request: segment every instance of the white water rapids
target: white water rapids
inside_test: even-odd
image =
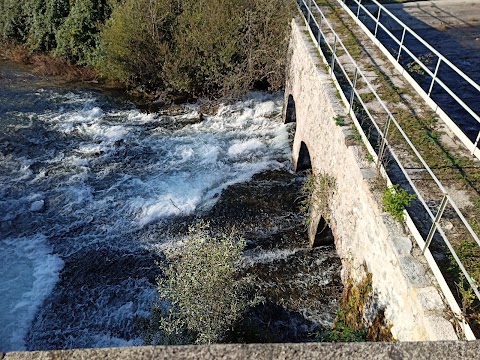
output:
[[[155,293],[155,277],[160,274],[155,262],[162,258],[161,252],[176,242],[157,224],[200,214],[212,208],[224,190],[232,185],[249,181],[255,175],[270,169],[291,172],[288,128],[281,122],[282,95],[252,94],[243,101],[220,108],[200,121],[198,105],[189,105],[177,114],[145,113],[128,101],[97,90],[68,88],[41,81],[15,69],[0,65],[0,253],[0,351],[136,345],[141,343],[138,332],[134,330],[134,317],[148,315]],[[285,258],[299,250],[291,249],[252,256],[262,263]]]

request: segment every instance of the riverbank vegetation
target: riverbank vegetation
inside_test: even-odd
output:
[[[93,69],[107,80],[123,84],[128,88],[147,93],[215,97],[240,95],[253,88],[275,91],[283,87],[289,25],[293,12],[294,3],[288,0],[63,0],[28,0],[24,1],[0,0],[0,39],[11,48],[12,44],[19,45],[30,54],[48,54],[52,62],[61,61]]]

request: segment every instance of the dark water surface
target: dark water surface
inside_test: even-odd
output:
[[[262,334],[250,338],[268,341],[304,341],[333,320],[340,290],[340,261],[332,245],[309,250],[298,213],[297,200],[304,176],[292,174],[290,159],[291,129],[281,123],[282,96],[256,93],[241,102],[219,108],[216,113],[199,122],[198,106],[189,105],[176,112],[145,113],[124,97],[92,88],[67,86],[36,77],[7,63],[0,63],[0,295],[0,351],[142,345],[134,320],[135,316],[148,316],[155,294],[155,278],[160,275],[156,262],[164,260],[164,252],[177,248],[188,226],[202,218],[210,221],[214,229],[220,230],[235,226],[242,230],[248,244],[243,265],[244,271],[258,276],[257,288],[268,298],[266,303],[250,311],[248,319]]]

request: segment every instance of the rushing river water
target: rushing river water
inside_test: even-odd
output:
[[[282,95],[252,94],[242,102],[220,107],[216,113],[199,120],[198,106],[189,105],[177,111],[150,113],[141,110],[127,99],[94,89],[61,86],[4,63],[0,64],[0,351],[137,345],[143,344],[134,320],[136,316],[148,316],[155,294],[155,278],[160,275],[156,262],[164,259],[164,252],[177,246],[189,225],[203,217],[218,229],[235,226],[241,230],[247,241],[243,271],[257,275],[257,288],[268,301],[247,313],[247,319],[259,330],[257,335],[241,334],[256,341],[303,341],[333,322],[340,289],[340,262],[332,245],[309,250],[302,226],[297,201],[303,177],[292,173],[290,159],[291,129],[281,123]]]

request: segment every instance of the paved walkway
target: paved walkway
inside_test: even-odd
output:
[[[419,33],[422,37],[456,65],[476,81],[480,83],[480,0],[431,0],[429,1],[419,1],[400,4],[393,4],[385,5],[389,10],[411,28]]]
[[[396,14],[408,13],[410,17],[405,16],[402,20],[415,29],[430,27],[438,28],[442,23],[453,28],[472,27],[480,27],[480,0],[430,0],[428,1],[418,1],[399,4],[385,4],[384,6]]]

